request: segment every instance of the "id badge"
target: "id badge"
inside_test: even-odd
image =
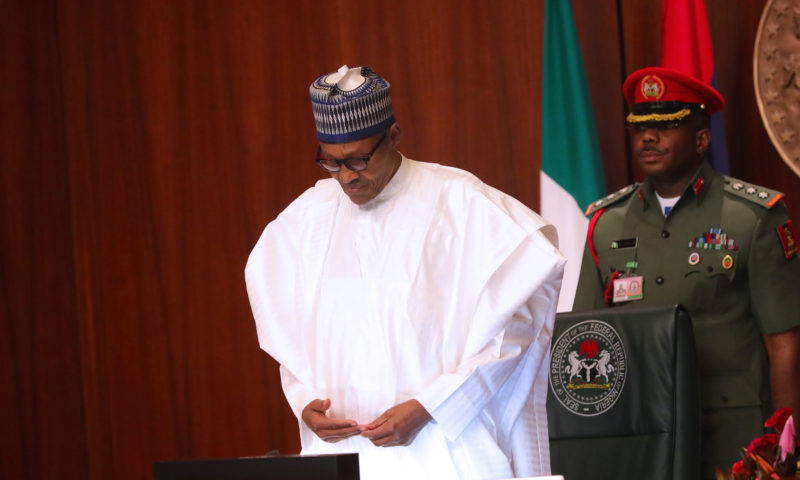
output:
[[[613,303],[618,303],[636,300],[641,300],[643,297],[642,290],[643,276],[628,276],[626,277],[619,277],[614,280],[613,289]]]

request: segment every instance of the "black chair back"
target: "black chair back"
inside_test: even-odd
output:
[[[557,315],[551,350],[550,381],[547,404],[551,455],[551,470],[569,480],[602,480],[637,479],[690,480],[700,478],[700,405],[691,319],[685,309],[679,306],[663,307],[627,307]]]

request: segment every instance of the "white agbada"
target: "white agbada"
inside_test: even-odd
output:
[[[335,443],[322,442],[300,419],[302,454],[359,452],[361,479],[491,479],[549,474],[549,448],[545,406],[550,340],[564,263],[556,247],[555,229],[521,203],[459,169],[404,159],[395,175],[377,197],[362,206],[352,203],[334,179],[323,179],[300,196],[268,226],[250,255],[245,274],[261,347],[280,363],[283,390],[297,418],[311,400],[331,398],[330,416],[368,424],[392,406],[415,397],[433,417],[408,447],[377,448],[360,435]]]

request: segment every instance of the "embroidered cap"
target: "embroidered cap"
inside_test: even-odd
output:
[[[701,111],[711,115],[724,108],[724,99],[718,91],[700,80],[679,71],[662,67],[648,67],[634,72],[624,81],[623,92],[626,100],[630,106],[631,112],[626,119],[628,123],[659,122],[679,122],[686,118],[694,111]]]
[[[344,65],[336,72],[320,76],[310,85],[310,96],[315,120],[318,139],[322,142],[331,143],[344,143],[359,140],[376,134],[389,128],[395,121],[391,100],[389,83],[367,66],[351,68]]]

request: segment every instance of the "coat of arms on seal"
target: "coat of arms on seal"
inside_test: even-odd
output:
[[[552,349],[549,379],[551,388],[555,396],[564,407],[580,416],[596,416],[608,410],[615,404],[623,389],[626,378],[626,358],[624,346],[620,337],[616,330],[608,324],[599,320],[588,320],[576,324],[563,332],[555,342]]]

